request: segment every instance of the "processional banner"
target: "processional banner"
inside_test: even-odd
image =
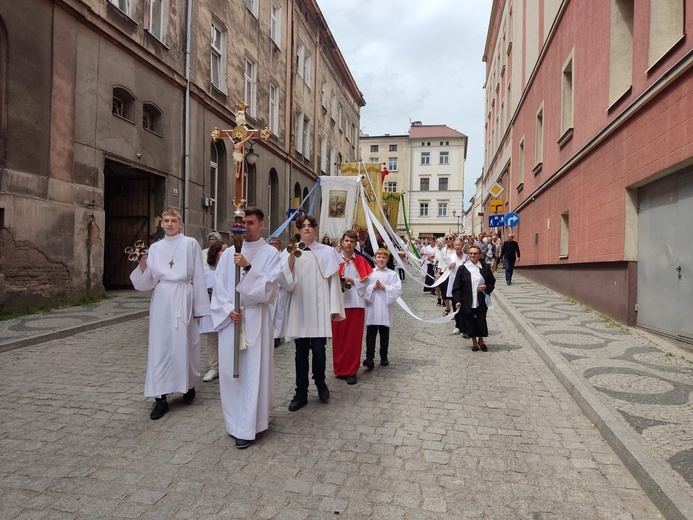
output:
[[[382,220],[381,212],[382,204],[382,192],[381,163],[341,163],[341,175],[345,177],[362,175],[367,176],[361,179],[366,198],[366,202],[377,219]],[[359,204],[357,210],[355,224],[359,229],[363,230],[367,227],[365,214],[362,206]]]
[[[319,234],[321,239],[325,236],[329,237],[333,242],[339,241],[345,231],[353,228],[356,218],[356,211],[359,190],[358,177],[343,177],[321,176],[320,182],[322,205],[320,219],[320,227]]]

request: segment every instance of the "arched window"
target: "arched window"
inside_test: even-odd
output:
[[[302,207],[306,211],[308,211],[310,205],[309,202],[310,202],[309,199],[306,199]],[[304,188],[301,200],[302,200],[307,197],[307,196],[309,192],[308,188]]]
[[[297,182],[296,181],[294,188],[294,198],[298,198],[300,203],[301,195],[301,188],[299,183]]]
[[[162,137],[163,134],[163,121],[162,112],[153,104],[144,102],[142,115],[143,117],[143,128]]]
[[[135,121],[135,104],[136,98],[127,90],[121,87],[113,87],[112,106],[112,114],[119,117],[134,123]]]
[[[226,150],[224,140],[220,140],[216,142],[212,141],[210,147],[210,160],[209,197],[205,199],[205,206],[209,207],[212,219],[211,224],[211,228],[217,230],[227,230],[226,219]]]

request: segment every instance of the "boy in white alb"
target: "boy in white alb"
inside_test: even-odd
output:
[[[374,368],[374,361],[376,336],[380,333],[380,366],[388,366],[389,331],[392,324],[392,320],[394,303],[402,292],[401,280],[396,272],[386,267],[390,254],[385,248],[379,248],[375,254],[376,267],[371,274],[365,296],[366,304],[366,358],[362,364],[370,370]]]

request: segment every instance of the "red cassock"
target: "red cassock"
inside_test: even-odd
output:
[[[365,318],[365,305],[360,307],[345,307],[345,320],[332,323],[333,364],[335,375],[340,376],[357,375],[360,364]],[[370,264],[360,255],[354,254],[350,260],[358,273],[359,282],[365,280],[373,270]],[[339,269],[340,278],[342,276],[347,262],[341,262]],[[353,287],[347,291],[356,291],[357,287]],[[363,297],[359,301],[364,302]]]

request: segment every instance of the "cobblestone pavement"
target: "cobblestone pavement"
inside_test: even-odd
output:
[[[663,486],[685,517],[693,518],[693,412],[693,355],[688,351],[680,349],[665,339],[613,323],[560,295],[517,275],[510,287],[502,283],[497,286],[497,299],[503,302],[530,340],[532,329],[538,333],[538,347],[560,355],[559,365],[569,368],[564,372],[577,374],[587,388],[581,391],[583,402],[594,395],[597,404],[606,406],[607,415],[602,414],[600,428],[621,430],[616,441],[627,449],[626,455],[636,459],[630,467],[657,475],[657,481],[650,484],[654,490]],[[569,389],[573,385],[563,374],[559,374]],[[546,356],[550,366],[554,363]],[[603,432],[608,439],[610,432]],[[649,483],[642,483],[646,489]]]
[[[181,519],[202,518],[314,519],[355,518],[392,519],[654,519],[663,517],[503,309],[498,306],[489,314],[489,353],[472,353],[461,336],[451,334],[452,325],[431,325],[413,320],[398,309],[391,339],[390,366],[360,373],[358,385],[350,386],[330,375],[331,402],[321,405],[313,388],[307,406],[293,414],[286,409],[293,392],[293,347],[285,343],[275,350],[277,398],[269,429],[247,450],[237,450],[224,429],[216,382],[197,384],[198,397],[190,407],[183,404],[180,396],[170,397],[171,411],[159,422],[148,419],[152,403],[142,396],[146,358],[147,318],[143,318],[0,353],[0,373],[4,395],[0,403],[0,518],[90,519],[103,518]],[[405,285],[405,300],[422,318],[440,315],[434,299],[409,282]]]

